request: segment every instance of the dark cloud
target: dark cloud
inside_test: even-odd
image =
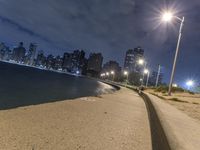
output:
[[[178,24],[170,25],[167,26],[159,22],[157,16],[159,16],[160,10],[169,6],[177,9],[177,15],[184,16],[186,17],[183,40],[182,39],[180,55],[178,62],[176,79],[180,79],[180,75],[189,76],[188,72],[199,73],[200,69],[192,64],[196,63],[197,64],[199,60],[198,55],[200,54],[199,50],[200,46],[199,42],[200,36],[200,16],[199,18],[200,2],[197,0],[191,0],[189,3],[188,0],[83,0],[47,0],[43,1],[39,0],[0,0],[0,40],[12,44],[16,44],[20,41],[28,42],[35,42],[39,44],[39,48],[45,50],[46,53],[61,54],[66,51],[78,48],[84,49],[88,52],[98,51],[102,52],[106,61],[110,59],[117,59],[122,65],[125,53],[128,48],[133,48],[139,45],[143,47],[151,67],[155,69],[158,63],[162,64],[166,73],[166,80],[168,80],[173,58],[178,32]]]

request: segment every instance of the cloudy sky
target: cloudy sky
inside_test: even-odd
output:
[[[11,47],[17,45],[17,42],[24,41],[26,48],[30,42],[35,42],[39,45],[38,50],[44,50],[46,54],[51,53],[55,55],[75,49],[84,49],[87,53],[94,52],[102,52],[104,57],[104,61],[112,60],[116,60],[123,66],[125,51],[130,48],[140,46],[145,50],[145,54],[150,67],[155,70],[159,63],[163,66],[163,71],[165,74],[165,81],[168,81],[176,45],[179,23],[175,21],[170,24],[160,23],[160,14],[163,8],[168,8],[173,9],[175,14],[179,16],[185,16],[186,18],[181,45],[180,54],[178,59],[177,70],[175,79],[178,83],[189,78],[199,79],[200,71],[200,23],[200,0],[111,0],[0,0],[0,41],[5,43]]]

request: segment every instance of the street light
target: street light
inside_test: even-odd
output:
[[[162,20],[166,22],[170,22],[173,18],[178,19],[176,20],[180,21],[180,26],[178,40],[177,44],[176,51],[174,59],[172,71],[169,85],[168,94],[169,95],[171,95],[171,92],[173,81],[175,71],[177,58],[179,50],[180,43],[182,35],[182,30],[184,23],[185,18],[184,17],[180,18],[176,16],[174,16],[172,12],[168,11],[167,11],[163,13]]]
[[[127,76],[126,83],[127,85],[128,83],[128,73],[129,75],[128,71],[124,71],[124,75]]]
[[[171,87],[175,87],[175,88],[179,86],[175,83],[171,85],[173,86]]]
[[[111,71],[111,74],[113,78],[112,79],[114,82],[114,78],[115,72],[113,71]]]
[[[190,80],[186,81],[186,84],[188,88],[188,90],[194,85],[194,81],[193,80]]]
[[[164,12],[162,16],[162,20],[168,22],[172,20],[173,16],[172,12],[168,11],[167,11],[165,12]]]
[[[147,62],[143,59],[139,59],[138,62],[139,65],[144,65],[144,71],[147,65]],[[144,74],[145,74],[143,71],[142,76],[141,87],[143,84],[144,78]]]
[[[148,87],[149,75],[150,73],[148,69],[145,69],[144,72],[144,74],[147,74],[146,87]]]
[[[144,60],[143,59],[139,59],[138,62],[139,65],[143,65],[144,64]]]

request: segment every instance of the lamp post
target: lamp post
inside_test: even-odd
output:
[[[147,63],[144,59],[139,59],[138,62],[139,65],[143,65],[144,66],[144,70],[146,69]],[[144,76],[145,74],[143,70],[141,85],[142,86],[143,86]]]
[[[126,81],[126,85],[128,85],[128,73],[129,75],[128,71],[124,71],[124,75],[127,77]]]
[[[186,80],[186,84],[189,91],[190,89],[194,84],[194,81],[192,80],[188,80],[187,82]]]
[[[114,80],[115,72],[113,71],[111,71],[112,79],[113,82]]]
[[[168,91],[168,95],[171,95],[171,91],[174,77],[174,75],[176,67],[177,58],[179,50],[180,43],[182,35],[182,31],[185,19],[184,17],[180,18],[176,16],[175,16],[170,12],[165,12],[163,15],[163,21],[168,22],[172,20],[174,18],[178,20],[179,22],[180,20],[180,22],[179,34],[177,44],[176,51],[174,59],[173,66],[170,79],[169,87]]]
[[[147,76],[146,83],[146,89],[148,87],[149,75],[150,73],[148,69],[146,69],[144,70],[144,74],[148,75]]]
[[[157,75],[155,87],[159,86],[158,85],[158,82],[159,80],[161,67],[159,63],[159,65]]]

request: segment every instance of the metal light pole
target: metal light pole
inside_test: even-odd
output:
[[[158,84],[160,73],[161,66],[159,64],[158,71],[156,80],[156,84],[155,87],[159,86],[158,85]]]
[[[124,71],[124,75],[126,76],[126,87],[128,84],[128,80],[129,72],[128,71]]]
[[[146,69],[147,63],[145,60],[144,64],[144,68],[142,78],[141,86],[143,86],[145,73],[144,70]]]
[[[148,71],[147,75],[146,88],[148,87],[148,84],[150,72]]]
[[[111,71],[112,79],[112,81],[114,81],[115,73],[114,71]]]
[[[184,20],[185,20],[183,16],[182,19],[178,17],[174,17],[176,18],[180,21],[181,21],[179,32],[178,40],[176,49],[176,53],[175,54],[173,66],[171,74],[170,83],[169,84],[168,95],[171,95],[172,84],[173,82],[175,70],[176,66],[177,58],[179,50],[180,43],[182,35],[182,29],[184,24]]]

